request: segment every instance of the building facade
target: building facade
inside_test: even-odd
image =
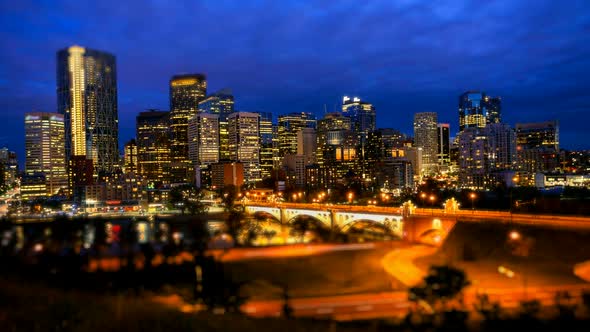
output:
[[[449,165],[450,161],[450,124],[440,123],[437,126],[437,157],[439,165]]]
[[[94,175],[112,173],[117,168],[119,161],[118,136],[117,76],[115,55],[78,46],[73,46],[57,52],[57,91],[58,113],[64,114],[65,132],[65,147],[66,161],[73,156],[83,156],[93,162]]]
[[[170,175],[172,183],[185,183],[190,182],[192,175],[190,171],[190,164],[188,152],[188,120],[198,113],[199,102],[205,99],[207,88],[207,81],[205,75],[201,74],[186,74],[173,76],[169,82],[170,88],[170,158],[171,162],[170,167]]]
[[[154,110],[149,110],[144,112],[140,112],[136,119],[136,140],[138,152],[138,171],[146,181],[149,187],[154,188],[158,188],[170,184],[170,159],[169,112]]]
[[[234,112],[228,118],[228,125],[229,145],[230,159],[235,162],[243,163],[245,183],[252,184],[261,180],[260,161],[260,115],[257,113],[243,112]]]
[[[459,128],[461,132],[466,128],[482,128],[491,123],[501,123],[501,98],[487,96],[484,92],[474,91],[468,91],[459,96]]]
[[[304,128],[316,128],[316,124],[317,122],[315,116],[310,113],[300,112],[302,113],[294,113],[278,116],[278,126],[277,130],[278,140],[278,149],[279,157],[282,157],[287,154],[297,154],[297,133]]]
[[[437,123],[438,125],[437,113],[433,112],[423,112],[414,114],[414,145],[417,147],[422,148],[422,164],[425,171],[434,171],[438,163],[438,139],[437,141],[438,134]]]
[[[26,175],[44,174],[46,182],[47,196],[55,195],[62,191],[66,194],[68,185],[65,154],[65,136],[64,115],[56,113],[34,112],[25,114],[25,171]]]
[[[199,103],[199,112],[203,112],[213,114],[217,114],[219,117],[219,132],[220,160],[229,160],[228,124],[228,116],[232,113],[234,113],[234,97],[231,90],[227,89],[223,89],[209,96]]]

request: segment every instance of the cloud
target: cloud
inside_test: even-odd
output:
[[[356,94],[376,104],[379,127],[395,127],[411,133],[413,112],[438,111],[440,120],[457,125],[457,96],[466,89],[480,89],[503,97],[504,119],[512,123],[562,117],[562,132],[577,133],[564,135],[563,146],[582,147],[580,124],[589,121],[590,95],[584,90],[590,83],[590,1],[569,1],[567,5],[553,1],[374,1],[363,3],[356,1],[211,1],[105,1],[92,2],[70,1],[0,1],[0,102],[3,114],[11,113],[0,125],[0,130],[10,133],[22,124],[22,114],[33,109],[55,111],[55,51],[74,43],[114,53],[117,57],[122,143],[133,135],[133,123],[137,112],[150,107],[168,108],[168,80],[173,74],[185,72],[204,72],[208,75],[210,91],[229,86],[235,92],[237,109],[267,111],[277,114],[303,110],[322,114],[325,104],[330,111],[343,94]],[[23,146],[18,129],[11,144]],[[562,111],[577,115],[569,118]]]

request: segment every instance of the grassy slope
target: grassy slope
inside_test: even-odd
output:
[[[216,315],[205,313],[189,315],[157,305],[141,298],[135,298],[118,295],[99,295],[80,292],[67,292],[36,284],[25,284],[20,281],[0,279],[0,326],[2,331],[125,331],[129,332],[150,331],[296,331],[327,331],[330,323],[319,321],[268,319],[253,319],[238,315]],[[346,327],[339,327],[338,331],[351,331]]]

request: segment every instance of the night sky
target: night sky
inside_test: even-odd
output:
[[[24,113],[31,110],[56,112],[55,79],[56,50],[75,44],[112,53],[117,56],[120,130],[120,143],[134,137],[135,115],[146,108],[169,109],[168,81],[172,74],[198,72],[207,73],[210,93],[226,86],[234,91],[237,109],[245,111],[270,111],[276,115],[296,111],[310,111],[321,117],[325,106],[329,112],[337,109],[343,95],[355,95],[376,105],[378,127],[393,127],[411,134],[413,113],[427,111],[439,112],[439,122],[451,122],[453,136],[458,127],[457,100],[459,94],[472,88],[503,97],[503,120],[509,123],[560,119],[562,147],[570,149],[590,148],[588,129],[590,119],[590,1],[431,1],[396,0],[392,1],[344,1],[309,1],[306,5],[293,1],[123,1],[18,1],[0,0],[0,145],[17,151],[22,162],[24,151]]]

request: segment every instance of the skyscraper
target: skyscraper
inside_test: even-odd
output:
[[[25,114],[25,148],[26,152],[25,171],[27,175],[43,174],[45,176],[47,193],[48,196],[56,194],[61,190],[66,190],[68,185],[65,154],[65,138],[64,115],[55,113],[34,112]]]
[[[351,119],[338,112],[326,114],[324,118],[318,121],[317,132],[317,161],[319,165],[323,170],[323,178],[319,180],[322,185],[328,186],[332,185],[343,178],[345,174],[351,172],[357,175],[358,158],[357,154],[358,138],[356,134],[352,131]]]
[[[474,91],[468,91],[459,96],[459,128],[461,132],[466,128],[482,128],[489,123],[501,123],[501,101],[500,97],[493,97],[487,96],[484,92]]]
[[[138,170],[138,147],[135,139],[132,139],[126,143],[124,147],[124,173],[129,174],[136,174]]]
[[[189,120],[188,127],[189,151],[189,158],[194,165],[201,167],[219,162],[219,134],[218,130],[219,126],[219,116],[215,114],[199,113]]]
[[[284,115],[280,115],[278,118],[278,142],[279,156],[282,157],[287,154],[297,154],[297,133],[304,128],[316,128],[316,121],[315,116],[310,113],[300,112],[302,113],[291,113]]]
[[[304,156],[305,165],[310,165],[316,163],[317,138],[316,130],[313,128],[304,128],[297,132],[297,154]]]
[[[376,116],[375,107],[370,103],[362,101],[361,98],[344,96],[342,104],[342,111],[343,115],[351,119],[352,130],[358,133],[362,133],[364,139],[366,139],[369,132],[376,130]]]
[[[438,141],[437,150],[437,157],[439,165],[448,165],[450,162],[450,125],[445,123],[439,123],[437,126],[437,143]]]
[[[230,160],[243,163],[244,172],[244,181],[251,184],[261,180],[260,165],[260,115],[257,113],[241,112],[234,112],[228,118],[228,126],[229,144]]]
[[[422,163],[424,168],[428,170],[433,170],[438,163],[438,159],[437,122],[437,113],[433,112],[425,112],[421,113],[416,113],[414,117],[414,146],[422,148]]]
[[[498,123],[494,123],[482,128],[466,128],[459,136],[459,151],[460,157],[459,180],[461,187],[465,188],[480,189],[487,189],[495,187],[505,181],[507,171],[511,172],[516,167],[516,138],[514,130],[508,124]]]
[[[219,133],[220,159],[223,160],[229,159],[228,132],[228,116],[234,112],[234,97],[230,89],[223,89],[210,95],[199,103],[199,112],[202,112],[219,115]]]
[[[189,171],[188,140],[188,120],[198,113],[199,102],[205,99],[207,86],[206,76],[202,74],[187,74],[173,76],[170,81],[170,128],[171,138],[170,142],[171,154],[171,182],[176,183],[183,183],[188,182],[191,175]]]
[[[113,172],[119,161],[118,138],[118,119],[116,65],[115,55],[78,46],[73,46],[57,52],[57,91],[58,113],[64,114],[65,130],[65,146],[66,156],[68,160],[73,156],[82,156],[93,161],[94,174]]]
[[[273,128],[272,113],[268,112],[260,112],[260,158],[261,176],[263,179],[271,176],[272,174],[274,159],[275,150],[274,147],[274,137]]]
[[[199,113],[189,120],[188,127],[189,153],[189,159],[191,162],[191,168],[195,175],[195,182],[198,187],[209,186],[211,182],[210,178],[210,165],[219,162],[219,114]]]
[[[532,183],[535,172],[550,172],[555,170],[559,165],[559,122],[555,120],[535,123],[516,123],[517,149],[519,170],[524,178],[526,178]]]
[[[144,112],[140,112],[136,119],[136,136],[138,151],[138,169],[140,174],[144,176],[150,187],[157,187],[170,183],[170,154],[169,121],[169,112],[154,110],[149,110]]]

